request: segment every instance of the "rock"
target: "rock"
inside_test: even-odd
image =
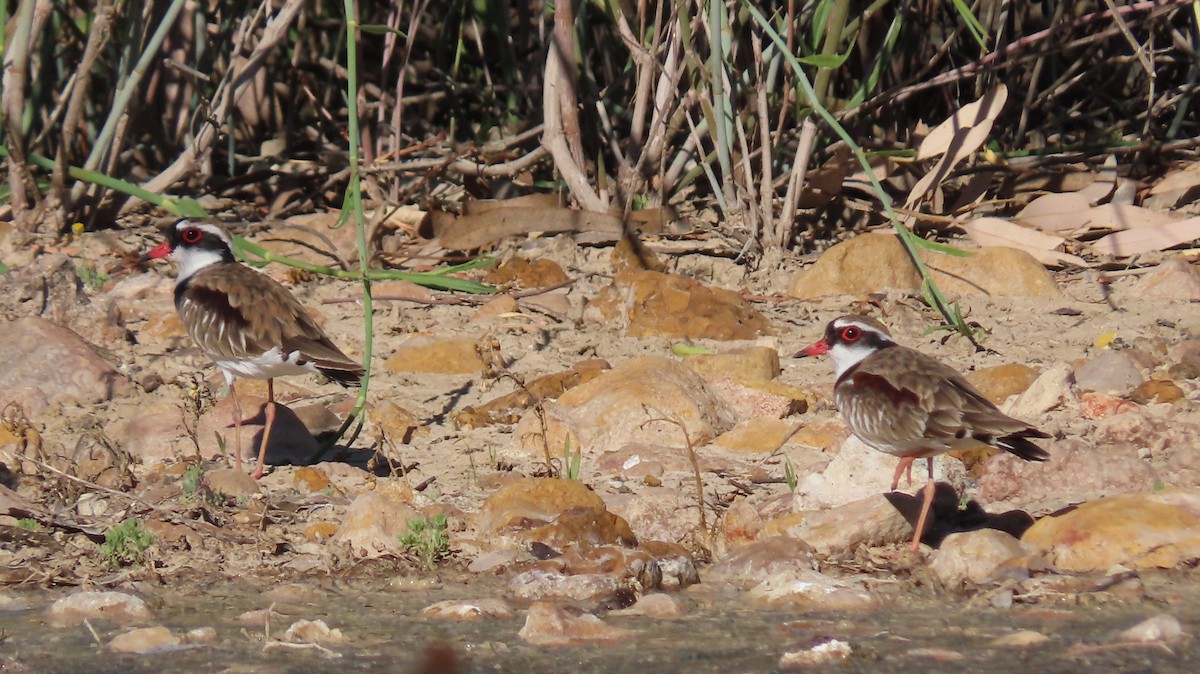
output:
[[[592,380],[611,366],[603,359],[590,359],[575,363],[570,370],[557,372],[526,382],[524,387],[489,401],[477,407],[466,406],[450,415],[458,429],[478,428],[498,423],[509,424],[516,423],[520,418],[519,412],[532,406],[537,402],[548,399],[557,399],[566,391],[580,384]]]
[[[215,644],[217,640],[217,634],[215,628],[208,626],[188,630],[181,639],[181,643],[191,645],[208,645]]]
[[[683,362],[706,380],[728,379],[739,382],[767,382],[776,378],[781,372],[778,352],[773,348],[762,346],[753,346],[720,353],[692,355],[685,357]]]
[[[1025,648],[1042,644],[1050,641],[1050,637],[1038,632],[1030,630],[1018,630],[1018,631],[1003,635],[994,639],[990,642],[991,646],[997,648]]]
[[[120,623],[133,623],[150,620],[151,613],[145,602],[135,596],[119,592],[91,591],[80,591],[56,600],[48,610],[47,617],[53,625],[62,627],[81,623],[86,620],[105,619]]]
[[[1151,297],[1185,301],[1200,301],[1200,270],[1179,257],[1162,261],[1154,270],[1142,277],[1130,292],[1131,296],[1137,298]]]
[[[800,272],[793,281],[790,291],[791,296],[803,299],[832,295],[853,294],[863,295],[888,289],[913,290],[920,288],[920,279],[907,253],[895,234],[874,233],[862,235],[835,245],[825,251],[813,266]],[[971,250],[970,257],[958,257],[921,249],[919,254],[929,267],[938,286],[944,293],[968,295],[1059,297],[1059,292],[1053,280],[1040,263],[1027,253],[1011,248],[991,247]]]
[[[654,592],[641,597],[632,607],[615,611],[611,614],[624,616],[628,615],[662,619],[680,617],[686,614],[686,610],[680,602],[671,595],[659,592]]]
[[[622,596],[638,597],[662,586],[662,572],[656,561],[646,552],[610,546],[581,549],[572,548],[562,555],[546,560],[516,565],[519,572],[510,579],[509,590],[514,596],[524,601],[554,600],[559,601],[575,601],[616,598]]]
[[[1189,636],[1177,618],[1166,613],[1153,616],[1121,632],[1118,637],[1120,642],[1152,643],[1158,642],[1170,644],[1182,641]]]
[[[321,522],[314,522],[306,526],[304,532],[305,539],[312,542],[323,542],[331,539],[337,532],[339,527],[335,522],[323,521]]]
[[[137,340],[140,346],[169,348],[182,346],[188,343],[189,335],[176,310],[163,308],[165,309],[150,315],[137,332]]]
[[[514,257],[500,264],[484,276],[484,281],[489,284],[501,286],[512,286],[518,288],[541,288],[562,283],[570,279],[559,264],[548,258],[538,258],[532,261]]]
[[[654,271],[627,269],[617,273],[612,284],[602,289],[586,306],[583,317],[594,322],[613,324],[625,329],[630,337],[656,337],[724,340],[743,340],[755,338],[768,332],[768,324],[765,318],[736,292],[706,286],[688,278]]]
[[[134,458],[144,465],[160,464],[184,456],[196,456],[195,446],[184,430],[183,412],[179,403],[162,400],[142,401],[114,405],[123,412],[109,428],[109,436]],[[197,437],[207,448],[213,444],[211,434],[206,438]]]
[[[605,510],[604,501],[581,482],[555,478],[519,478],[509,483],[488,497],[475,515],[475,528],[485,535],[490,536],[507,530],[528,527],[531,523],[544,524],[552,521],[561,514],[572,509],[599,511]]]
[[[1200,490],[1168,489],[1159,492],[1121,495],[1089,501],[1061,515],[1039,519],[1022,537],[1022,541],[1041,553],[1058,569],[1068,572],[1102,571],[1118,564],[1132,569],[1153,568],[1171,568],[1200,559]]]
[[[244,471],[240,471],[233,469],[220,468],[204,472],[203,477],[204,483],[215,493],[236,501],[242,501],[261,491],[257,481]]]
[[[1002,578],[1024,579],[1029,576],[1029,565],[1035,554],[1031,548],[1007,533],[993,529],[980,530],[949,534],[934,553],[930,566],[934,573],[943,584],[953,587],[959,585],[965,581],[977,584],[993,582]]]
[[[526,621],[518,635],[524,642],[537,646],[563,646],[594,643],[611,643],[628,640],[635,636],[635,632],[610,626],[595,616],[578,609],[541,602],[536,602],[530,605]]]
[[[782,670],[802,670],[827,664],[844,661],[850,658],[853,652],[849,642],[829,638],[822,640],[818,643],[804,650],[792,651],[787,651],[780,658],[778,667]]]
[[[765,578],[794,570],[811,571],[816,569],[816,562],[810,546],[802,540],[780,536],[774,536],[757,540],[715,561],[708,571],[708,580],[733,584],[740,587],[747,587],[759,583]]]
[[[238,625],[245,628],[260,631],[264,631],[271,625],[284,618],[283,614],[269,608],[246,611],[240,614],[233,621]]]
[[[797,424],[786,420],[770,418],[751,418],[738,424],[734,428],[718,437],[713,443],[717,446],[733,452],[758,454],[768,454],[779,449],[795,429]]]
[[[118,635],[111,640],[108,646],[109,650],[119,653],[129,653],[144,654],[174,650],[182,647],[181,640],[172,634],[168,628],[160,626],[135,629]]]
[[[1026,391],[1001,407],[1002,411],[1012,417],[1024,420],[1036,419],[1045,413],[1058,407],[1066,401],[1072,401],[1076,398],[1070,388],[1071,368],[1067,363],[1059,363],[1048,368],[1033,382]]]
[[[336,644],[345,641],[345,637],[340,629],[331,628],[322,620],[299,620],[290,625],[283,635],[282,640],[293,643],[308,643],[325,645],[330,644]]]
[[[368,417],[373,427],[382,432],[385,438],[394,443],[408,443],[417,435],[427,435],[429,431],[414,414],[392,400],[379,400],[368,409]]]
[[[824,510],[808,511],[789,514],[767,521],[763,526],[763,535],[782,535],[802,540],[818,554],[827,555],[854,550],[863,546],[879,546],[912,540],[913,528],[896,507],[882,495],[875,495]]]
[[[690,551],[678,544],[652,540],[648,540],[641,543],[641,551],[648,553],[658,566],[661,573],[660,588],[667,591],[673,591],[683,589],[700,582],[696,560]]]
[[[129,395],[133,385],[126,376],[117,371],[99,351],[74,332],[41,318],[28,317],[0,323],[0,369],[0,409],[12,401],[22,404],[26,415],[33,418],[43,410],[42,398],[49,404],[74,399],[85,404],[94,404]],[[41,395],[29,397],[19,392],[27,388],[37,390]]]
[[[469,321],[473,323],[489,321],[500,318],[505,314],[510,314],[519,312],[519,306],[516,299],[510,295],[502,295],[489,301],[477,309],[472,315]]]
[[[747,597],[753,602],[776,608],[783,606],[808,611],[841,611],[866,610],[878,606],[880,602],[866,590],[865,584],[858,580],[830,577],[810,569],[792,568],[770,574],[747,592]]]
[[[1106,350],[1088,361],[1075,372],[1075,384],[1080,390],[1086,391],[1126,393],[1143,382],[1144,378],[1138,365],[1127,351]]]
[[[1169,380],[1155,380],[1147,380],[1137,386],[1129,396],[1132,401],[1139,404],[1166,403],[1172,403],[1183,399],[1185,395],[1183,390],[1174,382]]]
[[[787,385],[777,381],[759,382],[739,382],[729,379],[717,379],[708,382],[709,388],[717,399],[731,410],[737,419],[744,420],[765,417],[777,419],[806,412],[813,395],[803,389]]]
[[[395,489],[382,489],[361,494],[350,504],[332,541],[347,545],[355,556],[361,558],[400,557],[406,549],[400,544],[400,537],[408,531],[408,521],[420,518],[421,514],[404,501],[400,494]]]
[[[1116,415],[1135,411],[1139,408],[1137,404],[1119,397],[1093,391],[1085,391],[1079,397],[1079,404],[1080,414],[1084,419],[1097,420]]]
[[[603,508],[573,507],[565,510],[548,523],[540,524],[535,520],[507,529],[526,542],[538,542],[560,551],[570,545],[585,547],[615,544],[631,547],[637,545],[637,539],[627,521]]]
[[[702,536],[697,508],[697,496],[690,478],[690,467],[688,476],[681,487],[647,486],[634,493],[610,495],[607,500],[608,508],[625,520],[640,541],[687,539],[692,533]]]
[[[1109,495],[1149,490],[1158,478],[1149,463],[1139,458],[1136,450],[1126,445],[1115,445],[1106,443],[1086,444],[1077,440],[1050,441],[1041,445],[1051,454],[1051,460],[1044,462],[1027,462],[1007,453],[995,455],[984,463],[978,482],[979,498],[995,507],[1018,508],[1032,512],[1052,512],[1073,504]]]
[[[504,619],[511,618],[513,614],[507,603],[498,598],[486,598],[477,600],[446,600],[437,602],[422,609],[421,616],[440,620],[473,621],[485,618],[493,618]]]
[[[478,339],[467,337],[438,338],[422,335],[417,335],[410,338],[398,346],[394,354],[385,361],[384,367],[388,372],[402,373],[452,374],[457,375],[477,373],[483,371],[483,362],[477,350]]]
[[[555,403],[544,405],[548,437],[543,439],[541,422],[534,413],[527,413],[513,432],[527,450],[543,455],[547,442],[553,454],[560,455],[564,447],[579,448],[589,457],[635,442],[683,447],[685,443],[684,430],[693,447],[704,445],[733,425],[732,414],[712,394],[698,375],[689,368],[671,359],[660,357],[643,357],[625,363],[567,391]]]
[[[795,491],[793,511],[818,510],[853,502],[862,498],[864,491],[882,493],[888,491],[897,465],[897,458],[869,447],[855,436],[850,436],[822,473],[808,475],[801,480]],[[961,491],[966,479],[965,470],[960,462],[947,457],[940,457],[934,460],[934,476],[937,481],[950,483],[957,491]],[[921,460],[914,464],[912,484],[907,484],[902,477],[899,487],[908,491],[920,490],[927,482],[927,473]]]
[[[980,391],[988,400],[997,405],[1002,404],[1011,396],[1023,393],[1035,382],[1039,375],[1039,371],[1026,365],[1017,363],[1010,363],[991,367],[980,368],[966,374],[966,379]]]

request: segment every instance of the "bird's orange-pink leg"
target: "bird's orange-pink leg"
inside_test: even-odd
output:
[[[256,467],[252,475],[253,479],[258,479],[262,477],[264,473],[265,456],[275,416],[275,404],[273,390],[273,379],[267,378],[268,396],[268,400],[265,412],[265,424],[260,445],[260,450]]]
[[[916,553],[919,549],[919,543],[932,505],[935,488],[932,457],[927,457],[928,481],[925,490],[922,508],[915,529],[911,550]],[[909,465],[911,469],[911,459]]]
[[[230,390],[230,394],[233,404],[235,436],[235,451],[236,467],[239,472],[243,471],[242,462],[242,450],[240,438],[240,427],[242,423],[242,410],[236,392],[235,384],[232,380],[229,382]],[[226,467],[228,465],[226,455]]]

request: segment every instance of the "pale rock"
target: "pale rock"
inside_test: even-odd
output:
[[[195,446],[186,433],[180,402],[155,399],[151,401],[142,400],[116,404],[117,420],[109,427],[108,435],[128,453],[145,465],[161,464],[183,456],[196,456]]]
[[[610,626],[592,614],[571,607],[559,606],[544,602],[535,602],[530,605],[525,623],[517,635],[525,642],[537,646],[563,646],[596,643],[611,643],[629,640],[635,636],[635,632]]]
[[[506,602],[498,598],[486,598],[477,600],[446,600],[434,603],[422,609],[421,616],[441,620],[472,621],[488,618],[504,619],[512,617],[512,611]]]
[[[915,648],[906,651],[905,655],[908,657],[932,660],[938,662],[957,662],[962,660],[966,657],[960,652],[948,649],[936,648]]]
[[[1153,616],[1121,632],[1118,638],[1120,642],[1128,642],[1151,643],[1158,642],[1170,644],[1184,640],[1188,635],[1177,618],[1166,613]]]
[[[760,583],[766,578],[794,571],[812,571],[816,569],[816,562],[810,546],[802,540],[779,536],[758,539],[715,561],[706,574],[709,581],[727,583],[744,588]]]
[[[40,396],[17,396],[17,391],[27,387],[37,389],[49,404],[72,399],[84,404],[94,404],[130,395],[133,384],[111,364],[97,349],[71,330],[41,318],[27,317],[14,321],[0,322],[0,342],[4,347],[0,352],[0,408],[14,400],[22,404],[26,415],[34,417],[43,409],[34,403]]]
[[[118,653],[127,653],[144,654],[174,650],[182,647],[181,640],[170,632],[168,628],[160,626],[139,628],[118,635],[111,640],[108,646],[109,650]]]
[[[265,427],[267,398],[254,393],[249,381],[242,379],[236,383],[242,414],[242,422],[240,429],[234,426],[234,401],[230,395],[223,398],[201,415],[196,431],[202,457],[208,459],[222,457],[222,448],[216,439],[219,435],[225,442],[224,451],[231,456],[236,452],[238,432],[240,434],[243,460],[257,460]],[[265,459],[267,465],[305,463],[321,449],[319,443],[291,408],[281,402],[277,385],[276,411]]]
[[[1050,638],[1044,634],[1033,630],[1019,630],[1014,632],[997,637],[990,642],[991,646],[997,648],[1026,648],[1039,645],[1050,641]]]
[[[757,454],[768,454],[779,449],[796,428],[796,423],[780,419],[760,417],[746,419],[714,440],[714,445],[733,452]]]
[[[1072,374],[1070,365],[1066,363],[1058,363],[1044,370],[1025,391],[1001,406],[1002,411],[1012,417],[1028,421],[1033,420],[1069,401],[1074,401],[1075,397],[1070,385]]]
[[[720,340],[724,341],[753,339],[770,331],[766,318],[737,292],[706,286],[692,279],[656,271],[633,269],[626,269],[617,273],[612,283],[599,291],[584,308],[585,320],[622,327],[630,337],[659,337]]]
[[[807,411],[812,394],[802,389],[776,381],[759,381],[741,382],[730,379],[705,380],[712,394],[740,420],[747,420],[761,417],[780,419]]]
[[[519,307],[516,299],[510,295],[500,295],[487,302],[476,310],[468,321],[473,323],[490,321],[503,317],[504,314],[510,314],[519,312]]]
[[[417,335],[410,338],[396,348],[394,354],[385,361],[384,367],[388,372],[403,373],[461,375],[472,374],[482,371],[483,362],[477,350],[478,339],[467,337],[436,338],[424,335]]]
[[[791,284],[790,296],[803,299],[832,295],[852,294],[863,295],[891,289],[914,290],[920,287],[920,279],[910,257],[895,234],[869,233],[837,244],[826,250],[814,265],[800,272]],[[1006,296],[1060,297],[1059,292],[1051,276],[1039,262],[1026,252],[1010,248],[990,247],[970,250],[971,256],[960,257],[919,249],[919,254],[926,263],[940,289],[947,294]]]
[[[509,483],[489,496],[474,517],[475,528],[487,535],[493,535],[514,527],[528,526],[529,521],[550,522],[567,510],[578,508],[594,510],[605,510],[605,504],[602,498],[579,481],[554,478],[520,478]]]
[[[48,610],[47,615],[50,622],[57,626],[66,626],[81,623],[86,620],[105,619],[120,623],[133,623],[145,621],[151,618],[150,610],[144,601],[130,594],[110,591],[78,591],[55,601]]]
[[[660,619],[681,617],[686,614],[686,610],[680,602],[671,595],[660,592],[653,592],[645,595],[638,599],[636,603],[629,608],[613,611],[612,615],[633,616],[641,616]]]
[[[360,558],[401,557],[406,550],[400,542],[400,537],[408,532],[408,521],[423,517],[420,513],[390,491],[368,492],[360,495],[350,504],[332,541],[347,545],[355,556]]]
[[[621,591],[633,591],[635,596],[641,594],[632,578],[600,573],[569,574],[553,569],[536,568],[518,573],[509,580],[508,589],[512,596],[522,601],[579,601],[612,597]]]
[[[786,652],[780,657],[779,668],[784,671],[793,670],[805,670],[809,668],[848,660],[854,652],[848,642],[836,639],[826,639],[804,650]]]
[[[1140,458],[1136,449],[1127,445],[1085,443],[1075,439],[1041,442],[1042,447],[1052,456],[1047,462],[1028,462],[1006,452],[995,455],[985,461],[978,482],[979,498],[993,509],[1020,509],[1035,513],[1053,512],[1073,504],[1102,497],[1151,489],[1158,478],[1150,463]]]
[[[795,490],[793,510],[798,511],[823,509],[846,504],[861,499],[865,493],[884,493],[888,491],[899,459],[869,447],[855,436],[850,436],[842,445],[837,454],[821,473],[810,474],[802,479]],[[966,480],[966,473],[961,462],[940,456],[934,460],[934,479],[939,482],[946,482],[961,492]],[[927,484],[927,473],[921,460],[914,463],[912,484],[906,485],[903,477],[899,486],[904,491],[918,491]]]
[[[656,445],[644,443],[629,443],[616,450],[603,453],[596,460],[595,468],[598,473],[605,475],[619,475],[628,479],[639,479],[648,474],[661,478],[665,472],[682,472],[691,473],[692,465],[687,448]],[[697,456],[697,461],[701,469],[705,471],[707,462],[704,458]]]
[[[204,483],[215,493],[237,501],[247,499],[261,491],[257,481],[246,472],[227,468],[220,468],[204,472],[203,477]]]
[[[767,576],[757,585],[749,589],[747,596],[753,602],[772,607],[788,606],[808,611],[842,611],[865,610],[879,606],[880,600],[868,592],[863,582],[859,580],[831,577],[810,569],[790,568]]]
[[[753,346],[714,354],[698,354],[685,357],[683,362],[707,381],[726,379],[741,382],[768,382],[779,376],[781,370],[778,352],[773,348],[762,346]]]
[[[336,628],[331,628],[322,620],[302,620],[295,621],[283,634],[283,640],[292,643],[335,644],[345,642],[345,636],[341,630]]]
[[[210,645],[217,643],[217,633],[214,627],[208,626],[188,630],[181,639],[182,644],[195,645]]]
[[[882,495],[874,495],[827,509],[787,514],[766,522],[763,527],[763,535],[782,535],[803,540],[818,554],[825,555],[849,551],[865,546],[878,546],[903,542],[912,539],[913,528],[896,507]]]
[[[234,620],[236,624],[242,627],[259,631],[264,631],[285,617],[282,613],[275,611],[269,608],[246,611],[238,615]]]
[[[641,543],[640,550],[650,555],[659,569],[660,573],[658,587],[666,591],[674,591],[683,589],[700,582],[699,574],[695,557],[682,545],[654,540],[646,540]]]
[[[1024,393],[1038,379],[1039,371],[1027,365],[1016,363],[1008,363],[1000,365],[980,368],[965,374],[965,378],[974,386],[990,401],[997,406],[1003,403],[1011,396]]]
[[[948,535],[933,554],[930,566],[936,576],[947,586],[957,586],[965,581],[980,584],[1011,578],[1021,579],[1028,577],[1030,560],[1035,556],[1033,549],[1007,533],[992,529],[981,529],[973,531],[961,532]]]
[[[1128,351],[1119,351],[1107,350],[1088,360],[1075,374],[1075,384],[1081,391],[1114,392],[1120,394],[1127,393],[1145,380],[1138,365]]]
[[[1184,301],[1200,301],[1200,269],[1180,258],[1172,258],[1164,261],[1140,279],[1130,292],[1131,297],[1137,298],[1152,297]]]
[[[540,455],[547,444],[558,453],[563,447],[580,448],[588,456],[616,450],[630,443],[684,446],[686,436],[693,447],[702,446],[733,425],[733,415],[711,392],[698,375],[685,365],[664,357],[643,357],[625,363],[567,391],[554,403],[544,406],[548,437],[543,437],[541,422],[535,413],[526,413],[513,432],[525,448]]]
[[[1068,572],[1100,571],[1119,564],[1132,569],[1153,568],[1171,568],[1200,559],[1200,489],[1167,489],[1159,492],[1120,495],[1087,502],[1064,514],[1040,519],[1022,536],[1022,541],[1038,551],[1058,569]]]

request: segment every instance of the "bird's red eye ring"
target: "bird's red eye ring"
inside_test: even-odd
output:
[[[862,336],[862,332],[860,328],[856,326],[848,326],[843,328],[840,334],[841,338],[844,342],[855,342]]]
[[[183,230],[182,235],[182,240],[188,244],[194,244],[199,242],[202,237],[202,233],[200,229],[192,227]]]

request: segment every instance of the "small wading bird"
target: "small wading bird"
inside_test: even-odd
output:
[[[954,369],[925,354],[896,344],[885,326],[868,317],[849,315],[830,321],[821,340],[797,353],[795,357],[831,355],[836,369],[834,401],[852,433],[870,447],[901,458],[890,487],[895,492],[902,471],[911,476],[912,463],[919,458],[926,458],[929,476],[911,550],[917,551],[934,495],[933,456],[954,450],[986,444],[1004,450],[1028,461],[1045,461],[1050,455],[1028,439],[1051,437],[1026,423],[1006,416]]]
[[[267,380],[268,398],[258,460],[253,476],[257,479],[263,475],[265,456],[275,415],[273,377],[319,373],[344,386],[359,386],[364,369],[335,346],[291,293],[272,278],[236,261],[229,232],[218,225],[185,221],[178,222],[166,231],[166,240],[143,256],[144,260],[170,257],[179,267],[174,291],[175,307],[190,336],[223,373],[230,390],[234,411],[236,462],[240,471],[242,464],[240,429],[243,414],[236,395],[235,380],[236,376]]]

